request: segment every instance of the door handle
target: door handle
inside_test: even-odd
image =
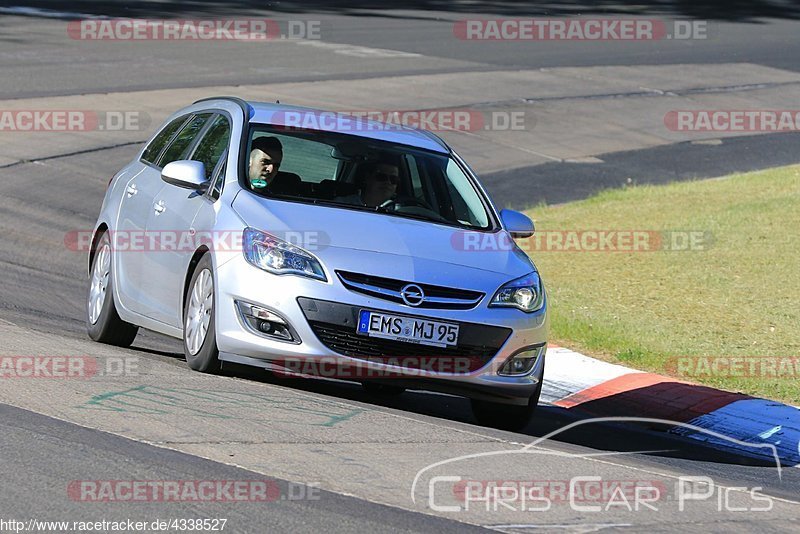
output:
[[[127,186],[126,191],[127,197],[131,197],[137,194],[138,190],[135,184],[131,184]]]
[[[165,203],[162,199],[155,204],[154,205],[154,210],[156,215],[159,215],[163,213],[166,209]]]

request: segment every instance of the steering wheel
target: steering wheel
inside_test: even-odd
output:
[[[377,209],[388,209],[392,206],[394,212],[399,214],[406,213],[410,215],[418,215],[430,218],[439,221],[445,222],[448,220],[435,210],[427,203],[416,198],[405,196],[401,196],[394,199],[389,199],[381,204]]]
[[[439,214],[429,204],[416,198],[408,196],[398,196],[393,199],[389,199],[383,202],[378,208],[386,209],[393,205],[395,212],[398,207],[408,206],[411,207],[416,206],[433,212]]]

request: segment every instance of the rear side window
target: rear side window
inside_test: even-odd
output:
[[[227,147],[230,139],[230,127],[227,118],[221,115],[218,115],[206,132],[197,146],[191,159],[203,163],[205,168],[206,176],[209,180],[218,163],[221,156]]]
[[[162,150],[172,137],[186,121],[189,116],[185,115],[171,121],[149,144],[144,151],[141,159],[146,162],[153,164],[156,162]]]
[[[197,114],[184,126],[175,138],[166,149],[157,164],[162,167],[171,162],[182,159],[198,134],[202,129],[205,123],[212,114],[211,113]]]
[[[318,183],[326,179],[335,179],[339,163],[331,157],[331,146],[321,143],[276,134],[271,136],[279,139],[283,147],[283,159],[280,166],[280,171],[299,174],[305,183]]]

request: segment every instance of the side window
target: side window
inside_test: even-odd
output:
[[[293,137],[274,134],[268,136],[280,139],[283,149],[283,157],[280,167],[280,171],[298,174],[304,182],[318,183],[326,179],[335,179],[339,163],[331,157],[331,146],[323,143],[300,139]]]
[[[144,151],[141,159],[146,162],[154,164],[162,150],[172,137],[186,121],[188,117],[185,115],[170,122],[149,144]]]
[[[444,174],[444,178],[450,198],[451,208],[455,216],[459,221],[485,228],[489,226],[489,217],[483,205],[478,192],[470,183],[467,177],[454,160],[448,158],[447,167]]]
[[[229,123],[226,117],[222,115],[218,115],[214,120],[197,146],[191,159],[204,163],[207,178],[211,179],[213,173],[222,154],[228,146],[231,132]]]
[[[180,160],[190,146],[192,142],[203,127],[205,123],[212,114],[210,112],[193,116],[191,120],[183,127],[175,138],[166,149],[157,164],[162,167],[173,161]]]

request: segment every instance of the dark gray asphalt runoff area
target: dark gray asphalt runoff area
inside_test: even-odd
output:
[[[645,149],[611,153],[598,156],[601,162],[594,163],[553,162],[481,175],[481,180],[498,206],[514,209],[525,209],[541,203],[554,204],[584,199],[606,189],[615,189],[633,185],[659,184],[716,177],[797,163],[800,159],[800,133],[783,133],[723,138],[711,143],[684,142]],[[524,201],[520,201],[520,191],[525,191]]]
[[[527,16],[567,16],[603,14],[620,16],[645,14],[733,21],[750,21],[765,17],[800,19],[800,7],[791,1],[775,0],[728,1],[724,0],[634,0],[627,2],[616,0],[574,0],[533,3],[525,0],[487,0],[480,2],[464,0],[408,0],[400,7],[415,12],[417,17],[424,17],[427,12],[451,12],[457,14],[488,14]],[[139,2],[79,0],[68,3],[71,11],[112,16],[135,16],[142,17],[155,13],[163,15],[245,13],[255,10],[269,10],[287,13],[339,13],[355,16],[367,11],[388,11],[400,8],[381,0],[301,0],[273,2],[259,2],[252,0],[233,0],[226,2],[215,0],[196,0],[192,2],[172,3],[147,1]],[[64,2],[57,0],[30,0],[24,1],[4,0],[0,5],[22,5],[64,10]]]
[[[577,0],[537,4],[521,1],[493,1],[477,3],[465,1],[419,0],[401,4],[370,1],[259,2],[255,1],[133,2],[88,0],[66,3],[52,0],[0,0],[0,7],[21,6],[112,17],[167,18],[194,17],[198,18],[267,17],[277,21],[296,20],[319,21],[323,41],[410,52],[442,60],[470,62],[462,65],[431,64],[421,70],[412,61],[399,66],[390,61],[380,67],[355,57],[350,64],[331,69],[322,58],[304,57],[302,62],[284,48],[278,51],[271,44],[233,43],[153,43],[65,41],[66,21],[49,29],[20,27],[0,21],[0,48],[10,65],[30,65],[30,72],[3,83],[0,98],[10,98],[166,88],[339,79],[351,79],[430,72],[487,72],[500,69],[616,65],[708,64],[746,62],[800,72],[800,9],[795,2],[775,0],[732,1],[716,0],[654,0],[630,2],[608,1],[589,2]],[[638,16],[672,20],[700,20],[708,25],[708,38],[702,40],[581,42],[577,41],[462,41],[454,38],[453,26],[456,21],[472,18],[513,17],[559,17],[576,16]],[[17,55],[21,41],[28,49]]]
[[[182,453],[153,446],[76,425],[0,403],[0,479],[3,483],[0,514],[3,519],[54,521],[151,521],[179,519],[228,519],[225,531],[238,533],[293,532],[348,532],[361,531],[400,532],[467,532],[483,530],[463,523],[403,510],[278,479]],[[78,500],[63,481],[117,481],[266,481],[270,488],[279,487],[280,494],[270,492],[268,502],[90,502]]]

